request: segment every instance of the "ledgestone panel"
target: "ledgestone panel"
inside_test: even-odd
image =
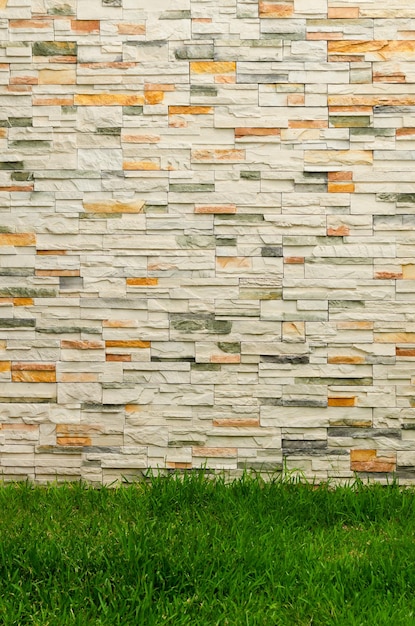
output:
[[[94,483],[142,477],[148,469],[189,470],[204,467],[237,475],[246,469],[271,473],[301,469],[309,478],[347,480],[356,475],[382,481],[392,472],[408,483],[415,478],[415,316],[414,161],[415,151],[415,51],[412,1],[344,4],[334,0],[230,2],[226,0],[155,0],[102,0],[36,3],[0,0],[4,37],[0,47],[0,306],[0,468],[4,479],[27,478],[36,481],[83,479]]]

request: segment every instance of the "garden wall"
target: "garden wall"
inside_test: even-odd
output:
[[[253,470],[301,469],[308,477],[349,479],[355,474],[383,479],[394,472],[404,481],[415,477],[415,178],[415,5],[413,0],[83,0],[0,0],[0,269],[0,469],[4,478],[43,481],[80,478],[97,483],[139,478],[147,468]]]

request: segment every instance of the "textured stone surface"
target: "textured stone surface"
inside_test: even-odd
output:
[[[174,0],[72,0],[66,3],[0,0],[3,39],[0,48],[0,307],[0,468],[4,479],[112,481],[126,476],[138,478],[149,468],[184,469],[207,467],[237,474],[247,468],[269,472],[300,469],[310,478],[347,480],[356,473],[377,479],[394,472],[406,482],[415,478],[415,236],[413,162],[415,155],[415,11],[412,0],[351,3],[328,0]]]

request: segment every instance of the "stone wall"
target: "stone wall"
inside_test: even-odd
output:
[[[0,465],[3,478],[42,481],[80,478],[97,483],[139,477],[148,468],[254,470],[300,469],[315,479],[369,477],[381,480],[395,472],[403,481],[415,477],[415,177],[415,3],[411,0],[35,0],[0,0],[0,214]]]

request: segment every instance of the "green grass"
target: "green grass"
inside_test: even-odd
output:
[[[84,485],[34,487],[28,484],[7,485],[0,488],[0,625],[4,626],[34,624],[41,626],[92,625],[257,626],[340,625],[405,626],[415,624],[415,491],[394,484],[365,486],[358,482],[348,486],[333,488],[277,480],[268,482],[246,476],[227,485],[223,479],[207,479],[203,474],[151,479],[149,483],[113,489],[93,489]]]

